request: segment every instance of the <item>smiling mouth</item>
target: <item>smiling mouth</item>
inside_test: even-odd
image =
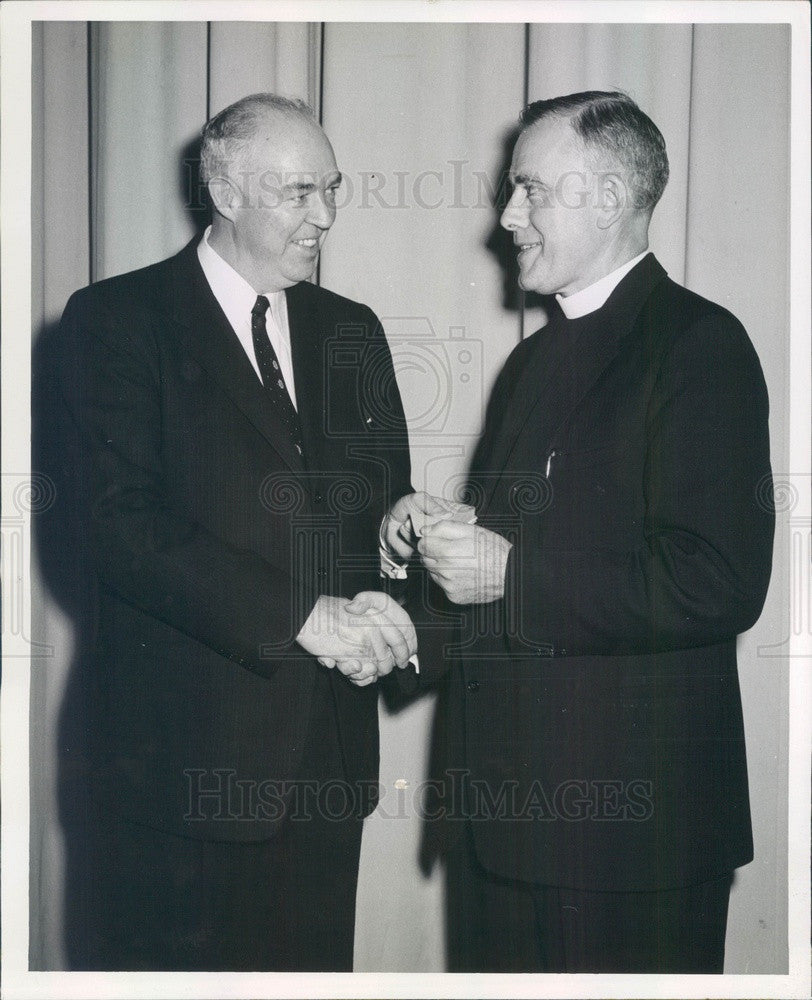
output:
[[[518,256],[520,256],[525,253],[529,250],[542,245],[540,240],[535,242],[516,244]]]
[[[314,249],[318,248],[319,242],[315,237],[310,239],[299,239],[291,241],[296,245],[308,249]]]

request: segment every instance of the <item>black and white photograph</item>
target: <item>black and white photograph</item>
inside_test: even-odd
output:
[[[810,402],[810,6],[795,2],[478,2],[474,0],[177,2],[7,2],[0,7],[2,279],[2,985],[7,998],[508,997],[808,997],[810,990],[810,677],[812,649]]]

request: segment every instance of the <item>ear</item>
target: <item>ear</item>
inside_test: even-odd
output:
[[[600,176],[598,196],[598,213],[597,224],[599,229],[608,229],[622,217],[629,201],[629,194],[624,180],[621,174],[614,172],[606,172]]]
[[[211,179],[207,186],[214,210],[220,215],[233,222],[235,218],[236,210],[242,203],[242,193],[234,180],[225,176],[219,176]]]

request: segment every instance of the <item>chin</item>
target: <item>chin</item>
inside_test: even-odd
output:
[[[523,278],[525,277],[520,276],[518,282],[520,288],[525,292],[543,295],[550,294],[538,282],[534,282],[531,277]]]
[[[284,276],[289,286],[310,279],[316,271],[316,266],[301,269],[294,273],[290,273]]]

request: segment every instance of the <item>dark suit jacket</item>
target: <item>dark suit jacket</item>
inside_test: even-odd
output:
[[[729,312],[673,283],[650,254],[625,277],[599,312],[572,322],[560,316],[514,349],[495,386],[482,441],[473,464],[470,501],[478,505],[479,523],[512,539],[504,601],[466,610],[464,628],[453,672],[448,764],[468,771],[468,806],[477,854],[486,868],[501,875],[555,885],[600,890],[643,890],[687,885],[745,864],[752,856],[744,735],[736,663],[736,636],[753,625],[761,610],[769,578],[773,532],[765,387],[758,359],[744,330]],[[426,655],[421,660],[422,683],[443,666]]]
[[[287,290],[295,381],[307,466],[293,447],[202,273],[193,243],[168,261],[90,286],[73,295],[63,315],[61,384],[83,451],[88,540],[99,589],[89,677],[93,711],[95,786],[105,803],[140,822],[198,838],[256,840],[270,836],[280,822],[281,782],[296,780],[309,725],[311,696],[320,666],[293,641],[319,593],[351,596],[362,588],[378,588],[377,532],[381,516],[391,501],[409,490],[408,444],[401,403],[383,330],[369,308],[304,282]],[[376,687],[356,689],[335,671],[330,674],[348,780],[375,784],[379,773]],[[365,813],[375,805],[374,792],[362,806]],[[221,789],[217,796],[196,796],[209,789]]]

